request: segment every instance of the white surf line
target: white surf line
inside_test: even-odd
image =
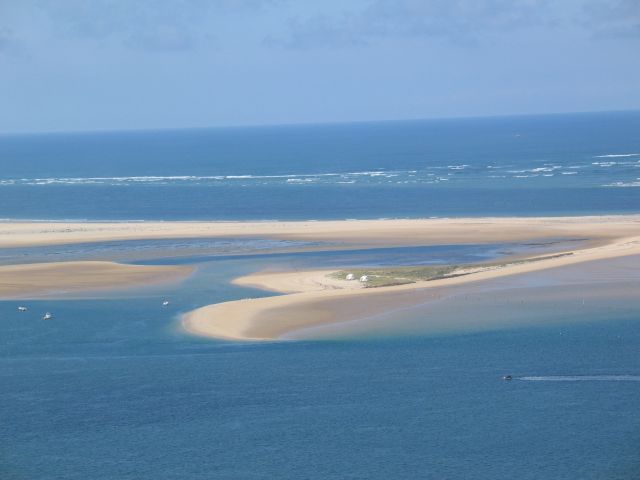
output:
[[[640,382],[640,375],[559,375],[557,376],[531,376],[515,377],[516,380],[531,381],[558,381],[562,382],[595,381],[615,381]]]

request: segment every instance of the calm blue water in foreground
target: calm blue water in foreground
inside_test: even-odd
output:
[[[627,480],[640,478],[640,301],[587,313],[582,322],[575,322],[576,308],[560,303],[541,328],[526,327],[471,333],[430,335],[417,328],[405,334],[257,344],[205,340],[189,336],[178,328],[178,314],[208,303],[269,294],[228,284],[230,279],[262,268],[388,264],[479,262],[536,245],[449,246],[347,252],[285,253],[282,249],[305,247],[299,242],[200,239],[151,242],[123,242],[0,250],[0,263],[103,258],[146,263],[196,263],[197,274],[178,285],[77,299],[0,302],[0,480],[415,479]],[[482,215],[547,215],[637,212],[640,201],[640,113],[628,113],[374,124],[162,132],[0,137],[0,218],[72,219],[299,219]],[[39,319],[46,310],[56,314],[52,322]],[[31,309],[24,314],[16,309],[25,302]],[[500,380],[505,373],[515,376],[511,383]]]
[[[268,293],[228,285],[228,279],[274,265],[301,267],[395,261],[401,263],[438,258],[441,262],[476,261],[490,258],[509,247],[454,246],[351,253],[335,252],[228,258],[218,257],[198,258],[199,272],[181,285],[129,292],[124,297],[28,301],[29,313],[17,313],[18,301],[0,302],[1,353],[0,372],[0,477],[4,479],[238,479],[305,478],[310,479],[467,478],[490,479],[637,479],[640,420],[637,411],[640,389],[638,302],[625,309],[584,319],[585,323],[565,325],[562,317],[571,307],[559,305],[556,322],[550,326],[431,337],[415,329],[413,335],[257,344],[217,342],[188,336],[178,329],[177,314],[204,304]],[[39,316],[50,309],[56,318],[44,323]],[[499,378],[507,372],[516,378],[510,383]],[[166,297],[173,301],[167,310],[159,305]]]

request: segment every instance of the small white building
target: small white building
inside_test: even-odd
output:
[[[351,281],[355,279],[355,277],[353,273],[350,273],[346,275],[346,280]]]
[[[368,276],[366,275],[362,275],[364,276],[361,276],[359,280],[361,281],[359,282],[368,282]]]

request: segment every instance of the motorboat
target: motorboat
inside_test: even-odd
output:
[[[53,316],[50,312],[46,312],[43,316],[42,319],[45,320],[49,320],[54,317]]]
[[[501,380],[510,381],[513,379],[512,375],[505,375],[501,378],[503,379]]]
[[[29,309],[25,306],[19,306],[18,309],[19,312],[25,312]]]
[[[166,307],[167,306],[171,303],[167,300],[166,300],[162,302],[162,305]]]

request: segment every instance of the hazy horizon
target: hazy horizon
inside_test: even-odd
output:
[[[402,123],[459,120],[475,120],[538,117],[609,114],[640,114],[640,109],[623,110],[581,111],[505,114],[438,117],[408,118],[353,120],[315,122],[283,123],[247,124],[237,125],[201,125],[170,127],[111,128],[99,129],[57,130],[51,130],[20,132],[6,132],[0,131],[0,136],[46,135],[67,134],[82,134],[154,132],[192,130],[238,129],[292,127],[305,127],[359,124],[369,124]]]
[[[640,2],[629,0],[570,0],[561,3],[544,0],[428,0],[355,0],[348,2],[294,2],[283,0],[202,1],[198,0],[115,2],[10,0],[0,5],[0,132],[9,133],[170,129],[409,120],[636,110],[640,108],[640,63],[636,60],[640,42]]]

